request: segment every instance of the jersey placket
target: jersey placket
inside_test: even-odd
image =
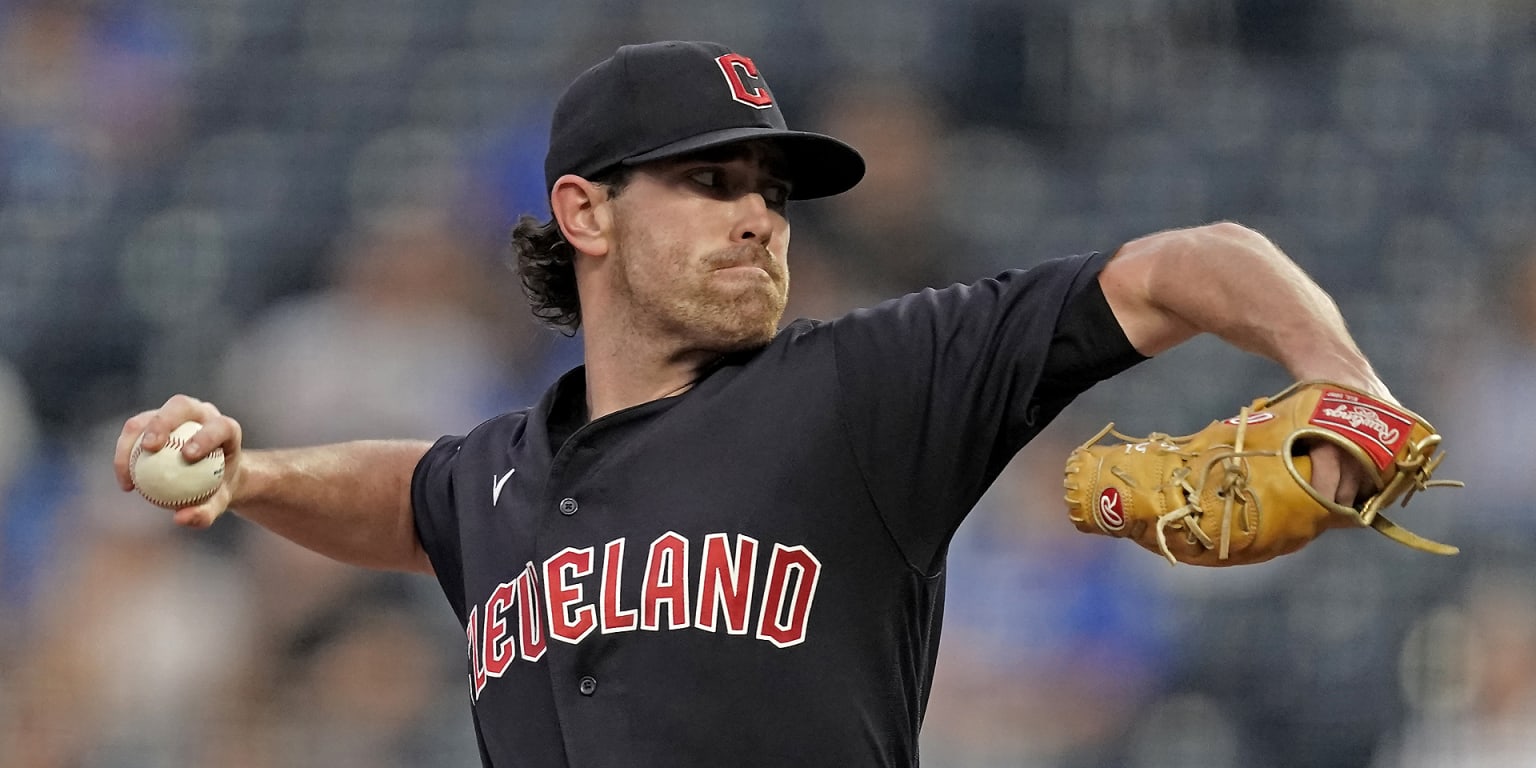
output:
[[[601,583],[606,543],[615,536],[618,523],[612,501],[626,496],[603,481],[604,476],[629,476],[612,465],[622,461],[615,448],[626,440],[638,439],[641,431],[673,403],[664,401],[645,404],[609,415],[580,427],[554,454],[540,504],[541,524],[534,544],[537,552],[550,553],[539,567],[548,601],[544,609],[549,628],[548,673],[556,714],[570,766],[587,766],[594,749],[580,740],[578,734],[605,734],[610,745],[596,754],[616,754],[612,745],[623,743],[626,717],[613,703],[626,683],[597,661],[607,655],[598,649],[602,627]]]

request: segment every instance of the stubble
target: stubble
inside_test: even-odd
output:
[[[789,272],[760,245],[743,245],[710,253],[703,258],[691,257],[682,244],[651,241],[643,229],[621,227],[620,269],[616,270],[616,293],[627,301],[635,331],[650,329],[683,342],[686,348],[723,353],[767,345],[776,333],[787,302]],[[754,265],[768,274],[766,280],[760,275],[719,273],[717,269]]]

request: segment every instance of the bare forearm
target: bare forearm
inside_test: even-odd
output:
[[[1105,293],[1133,344],[1145,354],[1157,354],[1199,333],[1211,333],[1240,348],[1279,362],[1297,379],[1328,378],[1385,394],[1385,388],[1351,337],[1335,302],[1289,258],[1261,234],[1235,224],[1225,223],[1152,235],[1126,244],[1100,276]]]
[[[432,572],[415,532],[409,488],[415,465],[430,446],[426,442],[362,441],[307,448],[243,452],[230,506],[238,514],[302,546],[340,561],[367,567],[428,573]]]

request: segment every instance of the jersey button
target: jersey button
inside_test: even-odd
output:
[[[574,498],[567,497],[560,501],[558,507],[561,513],[568,516],[575,514],[578,509],[578,504]]]
[[[592,696],[597,688],[597,680],[591,676],[583,676],[579,682],[579,692],[585,696]]]

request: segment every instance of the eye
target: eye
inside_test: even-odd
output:
[[[781,210],[787,206],[791,192],[790,188],[787,184],[781,183],[772,183],[765,186],[762,193],[766,203],[773,208]]]
[[[693,182],[704,188],[713,189],[717,188],[720,183],[721,174],[718,169],[710,168],[699,168],[688,173],[687,177]]]

